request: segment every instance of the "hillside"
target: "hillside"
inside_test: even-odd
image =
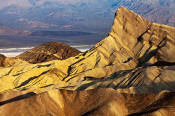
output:
[[[63,60],[53,60],[45,63],[33,64],[22,63],[8,68],[0,68],[0,84],[1,100],[0,115],[6,116],[25,115],[33,116],[37,115],[66,116],[126,116],[145,115],[157,116],[161,115],[166,116],[173,116],[175,109],[174,100],[175,80],[174,76],[175,72],[175,56],[174,52],[175,46],[175,27],[168,26],[150,22],[133,12],[124,7],[120,7],[117,11],[115,17],[114,22],[108,36],[98,43],[91,49],[74,57]]]
[[[50,42],[43,44],[27,51],[17,56],[17,58],[21,59],[30,63],[34,63],[33,64],[49,61],[54,60],[61,60],[66,59],[70,57],[78,55],[80,53],[82,53],[80,51],[65,44],[57,42]]]

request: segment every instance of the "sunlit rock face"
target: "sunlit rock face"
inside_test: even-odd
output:
[[[139,115],[160,116],[173,116],[175,109],[174,101],[175,77],[174,79],[175,71],[175,28],[168,26],[149,22],[140,16],[124,7],[120,7],[117,11],[114,20],[114,22],[108,37],[107,37],[98,43],[92,48],[85,52],[64,60],[55,60],[43,63],[35,64],[29,64],[23,63],[7,68],[0,68],[0,83],[1,101],[0,114],[5,116],[16,115],[25,115],[33,116],[37,115],[66,116],[131,116]],[[13,110],[14,114],[11,113]]]

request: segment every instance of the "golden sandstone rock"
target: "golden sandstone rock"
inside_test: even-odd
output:
[[[174,91],[175,87],[175,44],[175,28],[168,26],[149,22],[140,16],[124,7],[120,7],[117,11],[111,31],[108,37],[98,43],[91,49],[74,57],[71,57],[65,60],[55,60],[38,64],[30,64],[24,63],[7,68],[0,68],[0,84],[1,100],[0,115],[5,116],[28,116],[34,116],[38,115],[45,116],[120,116],[135,116],[139,115],[160,116],[175,116],[175,95]]]

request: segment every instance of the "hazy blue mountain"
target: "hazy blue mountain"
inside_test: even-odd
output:
[[[82,30],[90,32],[108,32],[111,26],[113,19],[114,14],[116,10],[119,6],[124,6],[140,14],[150,20],[155,22],[167,24],[175,26],[175,11],[174,13],[175,5],[175,0],[21,0],[7,0],[0,0],[1,3],[0,8],[0,23],[4,25],[9,26],[16,28],[22,29],[39,30],[37,29],[48,30],[78,30],[76,31]]]

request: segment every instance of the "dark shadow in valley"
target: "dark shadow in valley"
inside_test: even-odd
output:
[[[153,109],[146,111],[135,113],[127,115],[128,116],[139,116],[147,114],[152,113],[160,109],[161,108],[156,108],[154,109]]]
[[[30,93],[24,94],[13,98],[8,100],[2,101],[0,102],[0,106],[10,103],[21,100],[28,98],[32,96],[37,95],[35,93],[31,92]]]

